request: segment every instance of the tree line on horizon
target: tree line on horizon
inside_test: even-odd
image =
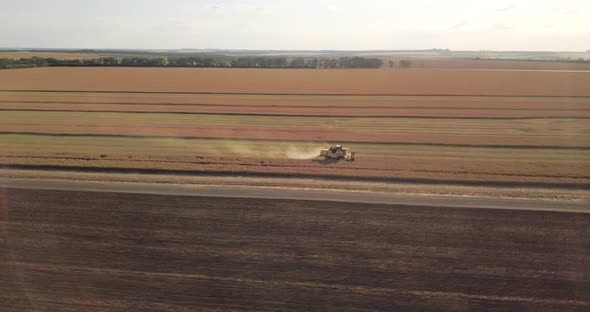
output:
[[[311,58],[297,57],[293,58],[264,56],[250,57],[213,56],[193,57],[176,56],[172,57],[141,57],[137,56],[117,57],[113,56],[89,59],[61,59],[37,57],[14,59],[0,58],[0,69],[8,69],[42,67],[199,67],[228,68],[339,68],[380,68],[383,63],[381,59],[376,58],[354,57],[326,58]]]

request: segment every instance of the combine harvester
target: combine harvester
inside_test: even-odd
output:
[[[322,149],[320,153],[320,157],[324,157],[325,160],[339,160],[344,159],[347,161],[354,161],[355,157],[355,153],[349,150],[349,148],[345,148],[341,145],[336,145],[327,149]]]

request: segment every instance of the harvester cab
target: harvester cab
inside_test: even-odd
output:
[[[350,150],[349,148],[345,148],[341,145],[336,145],[326,149],[322,149],[320,153],[320,157],[324,157],[324,159],[329,160],[337,160],[344,159],[347,161],[353,161],[355,158],[355,153],[351,151]]]

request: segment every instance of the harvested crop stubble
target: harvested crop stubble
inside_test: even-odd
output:
[[[325,163],[321,161],[299,160],[288,159],[313,157],[323,145],[301,142],[294,145],[269,141],[158,139],[121,138],[56,137],[15,136],[15,143],[9,143],[10,149],[5,149],[0,139],[0,148],[13,153],[1,153],[0,162],[9,165],[75,166],[83,168],[130,168],[209,173],[230,172],[245,174],[282,174],[290,176],[309,175],[331,177],[340,176],[383,179],[435,179],[439,181],[467,181],[535,183],[551,184],[576,183],[586,185],[590,180],[590,165],[588,152],[582,151],[578,153],[556,149],[470,148],[451,148],[420,146],[403,146],[394,147],[375,144],[352,144],[352,149],[364,151],[364,156],[355,162]]]
[[[1,88],[24,91],[0,91],[0,146],[3,163],[11,165],[91,169],[175,170],[180,173],[303,175],[395,180],[430,179],[441,183],[464,181],[502,184],[529,183],[554,187],[587,187],[590,174],[590,127],[586,119],[590,115],[589,72],[554,72],[431,70],[388,71],[384,70],[304,70],[300,71],[223,69],[46,68],[30,70],[0,72]],[[318,154],[318,149],[334,143],[343,143],[358,152],[358,162],[330,164],[294,158],[310,158]],[[193,92],[214,92],[201,95]]]
[[[272,139],[275,143],[307,140],[319,142],[332,142],[361,143],[366,142],[390,144],[458,145],[482,147],[488,146],[495,147],[522,147],[527,148],[550,147],[578,148],[583,149],[590,148],[587,137],[580,135],[574,135],[565,141],[563,136],[553,135],[542,136],[526,135],[520,135],[515,137],[500,135],[482,135],[434,134],[408,133],[404,134],[380,134],[362,133],[349,131],[327,130],[320,128],[308,128],[304,131],[288,128],[280,130],[242,127],[222,128],[212,128],[194,127],[188,128],[172,127],[124,126],[118,126],[110,128],[103,126],[45,126],[41,129],[36,124],[22,125],[0,124],[0,133],[7,134],[29,134],[63,136],[82,136],[91,137],[95,136],[118,137],[152,137],[192,139],[231,139],[264,140]]]
[[[519,96],[515,97],[499,96],[425,96],[415,95],[397,96],[359,95],[265,95],[199,94],[167,93],[163,94],[143,93],[43,92],[14,92],[2,91],[0,95],[0,102],[35,102],[45,104],[60,103],[103,104],[158,104],[162,105],[185,104],[194,104],[231,105],[237,108],[244,107],[289,107],[316,108],[320,107],[341,108],[355,107],[393,108],[435,108],[474,109],[478,108],[493,109],[526,109],[530,110],[545,109],[590,109],[590,97],[527,97]]]
[[[23,152],[72,153],[83,152],[97,155],[102,152],[113,154],[137,153],[139,155],[158,155],[162,157],[189,156],[195,157],[202,155],[224,157],[222,155],[252,157],[256,155],[244,153],[244,150],[256,151],[259,157],[266,159],[272,158],[273,151],[287,150],[290,146],[317,147],[324,147],[327,143],[304,141],[278,142],[271,140],[211,139],[197,139],[138,137],[65,136],[57,135],[23,135],[5,134],[0,136],[0,151],[7,152]],[[528,160],[531,164],[538,160],[571,161],[579,161],[590,160],[590,149],[575,150],[562,148],[541,148],[448,146],[405,144],[352,143],[348,146],[366,156],[394,156],[452,158],[459,159],[491,159],[514,160]]]
[[[271,69],[267,70],[247,69],[209,69],[137,68],[36,68],[38,69],[8,70],[0,72],[0,85],[3,90],[32,90],[133,91],[192,92],[272,93],[277,94],[293,93],[316,94],[381,94],[470,95],[579,96],[590,96],[590,72],[544,71],[499,71],[445,70],[414,69],[405,71],[367,70],[291,70]]]
[[[154,113],[74,112],[7,111],[0,114],[0,131],[7,133],[18,133],[132,136],[156,136],[210,138],[224,138],[296,140],[397,143],[532,146],[588,147],[590,143],[587,138],[590,133],[590,124],[584,119],[534,119],[512,120],[480,119],[380,118],[359,118],[280,116],[236,116],[226,115]]]
[[[65,111],[98,112],[175,113],[211,114],[273,116],[281,115],[290,116],[332,116],[403,117],[464,118],[487,118],[491,119],[506,118],[590,118],[590,109],[538,109],[534,110],[526,109],[476,109],[466,108],[458,109],[450,108],[444,109],[422,108],[394,108],[384,107],[380,108],[368,107],[343,108],[335,107],[267,107],[261,106],[257,107],[243,106],[237,108],[232,105],[213,105],[209,104],[177,105],[166,104],[162,105],[120,104],[93,104],[87,105],[79,103],[24,103],[10,102],[8,103],[0,103],[0,111],[22,110],[29,111]]]
[[[204,94],[154,94],[96,93],[8,92],[0,92],[0,109],[9,110],[58,110],[81,111],[159,112],[202,113],[276,115],[309,116],[369,116],[461,118],[475,117],[480,118],[535,118],[548,117],[552,118],[563,117],[586,118],[590,117],[590,98],[558,97],[488,97],[458,96],[378,96],[258,95]]]

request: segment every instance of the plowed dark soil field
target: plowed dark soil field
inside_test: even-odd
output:
[[[0,228],[0,311],[369,311],[588,311],[590,307],[590,214],[362,204],[313,201],[242,199],[7,189],[0,200],[2,219]]]

